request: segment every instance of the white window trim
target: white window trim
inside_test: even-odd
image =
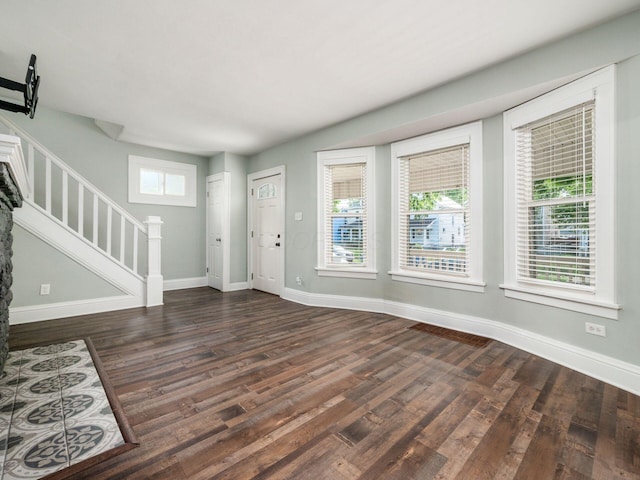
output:
[[[135,203],[178,206],[197,207],[197,165],[169,161],[137,156],[129,155],[128,160],[128,199],[129,203]],[[157,195],[145,194],[140,191],[140,173],[141,169],[149,169],[163,172],[164,173],[183,175],[186,179],[185,186],[186,192],[185,196],[165,195],[167,194]]]
[[[375,240],[375,147],[356,148],[317,152],[317,221],[318,243],[316,273],[320,276],[372,279],[377,279]],[[324,255],[325,249],[325,208],[324,170],[326,166],[352,164],[355,163],[366,163],[366,196],[367,242],[367,267],[362,267],[357,265],[341,266],[327,265]]]
[[[615,118],[615,66],[612,65],[555,90],[504,113],[504,204],[505,234],[504,284],[500,285],[508,297],[613,319],[617,319],[620,306],[615,301],[616,292],[615,283],[615,140],[614,132]],[[595,239],[598,250],[596,256],[596,289],[595,293],[568,286],[546,286],[517,280],[516,248],[517,228],[515,129],[526,124],[588,101],[596,101],[594,122],[596,126],[595,137],[595,152],[596,217],[597,221]]]
[[[483,149],[482,122],[479,121],[391,144],[392,160],[392,236],[391,240],[392,250],[392,267],[390,273],[392,280],[431,286],[483,293],[486,285],[483,279],[483,229],[482,225],[483,205],[482,155]],[[470,174],[469,197],[472,235],[469,244],[469,266],[468,277],[450,276],[444,273],[424,273],[401,268],[399,262],[400,201],[399,197],[400,177],[399,167],[401,157],[458,145],[469,142],[469,162]]]

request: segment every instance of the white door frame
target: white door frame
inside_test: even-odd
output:
[[[285,263],[286,241],[285,227],[286,195],[286,170],[284,165],[282,165],[262,171],[248,174],[247,179],[247,272],[248,289],[253,289],[253,279],[251,278],[253,266],[253,259],[254,255],[251,234],[253,226],[253,197],[251,191],[254,180],[280,174],[281,182],[280,209],[281,209],[280,222],[281,241],[280,272],[280,289],[281,295],[284,291],[285,279]]]
[[[210,264],[208,243],[210,210],[209,203],[209,189],[208,191],[209,182],[223,180],[223,196],[224,202],[222,223],[223,227],[222,238],[223,263],[222,284],[222,292],[229,291],[230,281],[230,172],[222,172],[217,174],[207,176],[205,188],[206,192],[206,229],[205,233],[206,263],[206,269]],[[208,276],[209,272],[206,270],[207,286],[209,281]]]

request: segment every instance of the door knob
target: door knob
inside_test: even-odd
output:
[[[276,242],[275,245],[275,246],[279,247],[280,246],[280,242]]]

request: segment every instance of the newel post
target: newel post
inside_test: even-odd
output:
[[[161,228],[162,222],[160,216],[148,216],[144,222],[147,226],[148,250],[148,267],[146,301],[146,307],[154,306],[163,304],[163,277],[161,273]]]

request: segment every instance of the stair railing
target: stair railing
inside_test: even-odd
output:
[[[154,234],[154,238],[149,239],[147,226],[135,218],[40,143],[0,114],[0,125],[4,125],[8,134],[21,138],[31,188],[29,196],[25,200],[102,252],[127,270],[141,279],[151,269],[156,280],[159,276],[158,251],[159,233]],[[158,225],[162,223],[159,217],[148,217],[154,222]],[[149,241],[153,244],[153,252],[149,252]],[[157,299],[157,291],[153,296]]]

